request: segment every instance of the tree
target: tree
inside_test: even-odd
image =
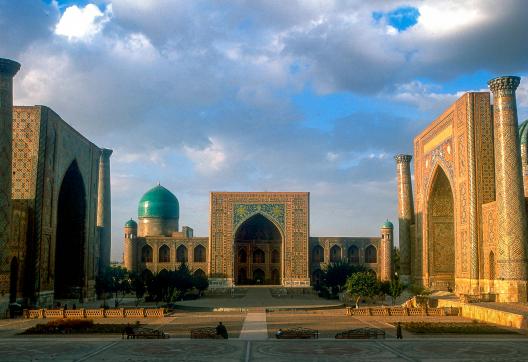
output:
[[[131,281],[131,289],[135,292],[136,298],[136,305],[138,305],[140,300],[144,297],[146,290],[146,284],[144,279],[142,275],[134,274],[130,275]]]
[[[354,265],[349,263],[345,261],[338,261],[326,265],[322,272],[322,287],[326,287],[332,297],[336,297],[338,293],[342,291],[348,278],[354,273],[367,271],[365,267],[361,265]]]
[[[208,288],[209,284],[207,276],[206,276],[202,274],[198,274],[193,276],[193,285],[198,291],[200,296],[202,295],[204,291]]]
[[[193,278],[191,272],[186,263],[182,263],[175,272],[174,287],[178,292],[178,298],[182,298],[188,290],[192,289],[193,285]]]
[[[400,250],[398,247],[394,247],[392,251],[392,258],[394,267],[394,271],[399,274],[400,272]]]
[[[126,268],[119,267],[110,267],[112,266],[106,268],[104,272],[96,277],[96,291],[99,296],[103,295],[104,303],[106,307],[106,299],[107,293],[115,293],[116,306],[120,303],[126,292],[130,291],[130,284],[128,280],[128,272]],[[119,298],[120,294],[122,296]]]
[[[356,308],[358,308],[358,304],[361,297],[367,297],[371,298],[379,292],[379,283],[376,277],[373,273],[367,272],[360,272],[352,274],[347,280],[346,283],[346,288],[347,292],[351,295],[356,296]]]
[[[394,278],[391,280],[389,288],[389,293],[387,293],[391,296],[392,300],[392,304],[394,305],[396,300],[402,293],[405,288],[405,285],[400,282],[398,274],[395,274]]]

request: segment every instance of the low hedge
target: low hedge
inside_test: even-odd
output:
[[[61,319],[50,321],[44,324],[38,324],[21,333],[24,334],[96,334],[121,334],[127,325],[125,324],[94,324],[92,320],[76,320]]]
[[[413,333],[424,334],[498,334],[518,334],[515,331],[501,328],[496,326],[482,323],[447,323],[417,322],[402,322],[400,326],[406,330]]]

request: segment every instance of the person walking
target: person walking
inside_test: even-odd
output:
[[[397,324],[396,331],[397,339],[401,339],[403,338],[402,335],[402,329],[401,324],[399,321]]]

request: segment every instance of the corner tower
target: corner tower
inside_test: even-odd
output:
[[[136,243],[138,224],[132,219],[131,219],[125,223],[124,228],[124,264],[127,270],[133,272],[137,272],[137,264],[136,266],[137,254],[136,250],[137,246]]]
[[[388,219],[380,228],[381,235],[380,252],[380,279],[383,281],[390,281],[392,277],[393,273],[393,262],[392,258],[393,242],[393,225]]]

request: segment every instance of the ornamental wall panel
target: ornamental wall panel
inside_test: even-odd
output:
[[[209,273],[213,283],[223,283],[227,286],[232,285],[235,278],[234,269],[234,238],[238,227],[251,217],[257,214],[261,214],[273,223],[281,233],[283,250],[281,282],[285,286],[309,286],[310,282],[308,265],[309,255],[308,245],[309,231],[309,193],[299,192],[212,192],[210,203],[210,235],[209,256],[211,261]]]

